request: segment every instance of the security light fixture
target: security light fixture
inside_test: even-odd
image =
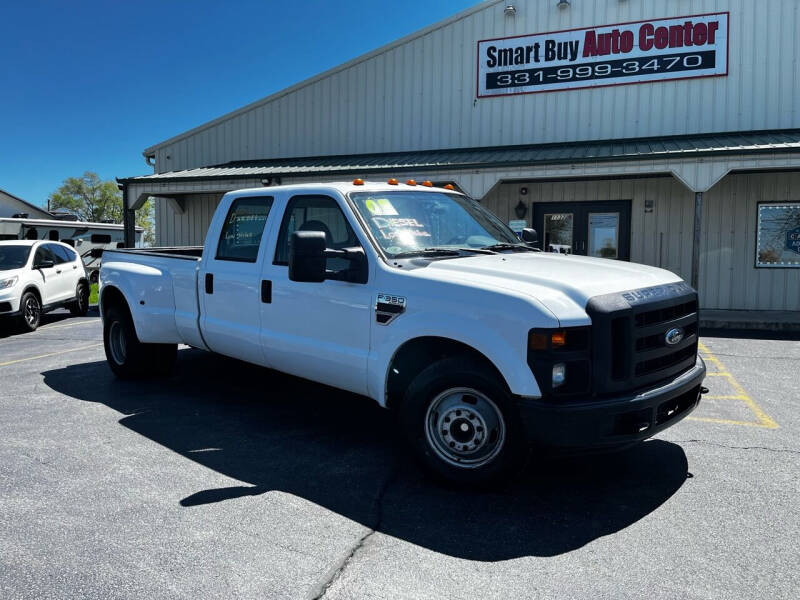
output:
[[[521,199],[514,209],[516,215],[518,219],[522,219],[526,217],[527,211],[527,207],[525,203]]]
[[[510,16],[512,17],[516,15],[516,7],[511,4],[507,4],[504,9],[504,13],[506,16]]]
[[[570,2],[569,0],[558,0],[557,5],[558,8],[563,9],[569,7],[571,3]]]

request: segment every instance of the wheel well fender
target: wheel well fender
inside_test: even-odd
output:
[[[36,285],[30,284],[23,290],[20,299],[25,293],[31,292],[35,294],[39,302],[40,306],[43,305],[43,299],[40,291]]]
[[[399,405],[408,386],[417,375],[435,361],[454,356],[468,356],[491,371],[508,390],[508,384],[501,372],[491,360],[475,348],[465,343],[449,338],[433,336],[424,336],[411,339],[405,342],[396,350],[389,363],[386,375],[385,392],[385,400],[387,408],[394,408]]]
[[[131,318],[131,313],[130,308],[124,295],[120,289],[114,286],[104,286],[101,292],[99,300],[99,307],[101,316],[106,314],[110,308],[118,308],[126,313]]]

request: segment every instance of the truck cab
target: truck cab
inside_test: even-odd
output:
[[[519,466],[530,447],[561,451],[620,448],[644,440],[690,413],[699,402],[705,368],[697,355],[698,313],[696,292],[671,272],[631,263],[536,251],[476,201],[456,191],[413,182],[370,183],[359,180],[349,183],[282,186],[230,192],[220,202],[202,248],[106,251],[101,272],[100,300],[108,362],[118,376],[131,377],[169,370],[179,342],[374,398],[380,405],[395,411],[411,451],[427,469],[449,480],[473,484],[505,478]]]

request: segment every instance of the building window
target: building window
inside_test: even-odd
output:
[[[756,248],[756,268],[800,268],[800,203],[793,203],[762,203],[758,205],[757,243]]]
[[[261,241],[268,214],[273,201],[273,197],[245,197],[234,200],[231,206],[222,229],[216,256],[216,260],[225,260],[245,262],[256,262]]]

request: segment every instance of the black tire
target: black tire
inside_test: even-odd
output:
[[[111,307],[104,313],[104,348],[108,364],[117,377],[124,379],[134,379],[169,375],[173,370],[177,354],[177,344],[143,344],[139,340],[128,312],[116,307]]]
[[[42,312],[42,308],[41,303],[37,295],[31,291],[26,291],[23,295],[20,301],[20,309],[19,326],[25,332],[32,332],[36,330],[40,323]]]
[[[82,317],[88,315],[89,306],[90,288],[86,281],[84,279],[78,283],[76,290],[76,298],[74,302],[70,303],[69,307],[70,313],[74,316],[78,316]]]
[[[443,359],[430,365],[413,380],[406,391],[400,413],[404,435],[415,456],[426,471],[437,477],[459,485],[482,487],[500,484],[520,470],[524,463],[528,448],[514,401],[505,385],[487,366],[472,358],[464,356]]]

